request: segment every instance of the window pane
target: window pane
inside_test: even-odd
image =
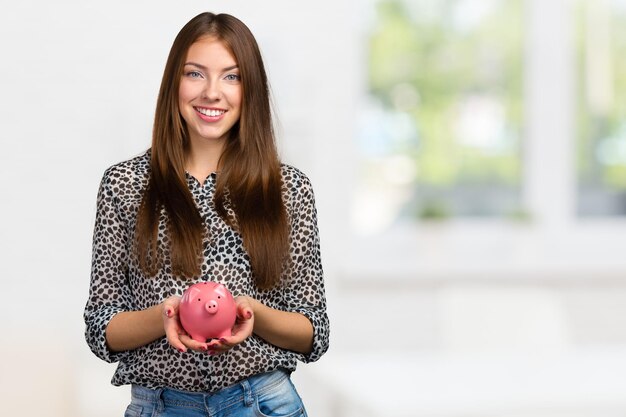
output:
[[[577,34],[579,79],[577,116],[578,126],[578,212],[580,216],[613,216],[626,214],[626,0],[581,0],[579,4]]]
[[[360,154],[360,183],[353,215],[357,230],[368,232],[379,230],[398,220],[438,219],[453,216],[520,216],[520,183],[521,173],[520,140],[522,124],[522,5],[520,0],[384,0],[376,2],[376,12],[371,27],[368,49],[368,93],[362,110],[358,133],[358,147]]]

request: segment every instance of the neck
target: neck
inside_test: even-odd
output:
[[[185,159],[185,169],[200,182],[203,183],[210,174],[219,170],[218,163],[222,153],[225,144],[225,140],[190,140],[190,146]]]

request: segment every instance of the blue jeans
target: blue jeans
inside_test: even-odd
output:
[[[288,373],[282,370],[270,372],[252,376],[234,385],[210,394],[181,391],[167,388],[157,389],[150,389],[133,384],[131,391],[131,402],[123,416],[128,417],[249,417],[277,416],[290,417],[306,417],[307,415],[301,399],[291,381]]]

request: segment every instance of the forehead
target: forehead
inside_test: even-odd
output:
[[[199,63],[208,67],[215,66],[219,66],[223,67],[233,65],[237,63],[233,54],[224,42],[214,37],[201,37],[193,43],[187,51],[186,62],[194,62]]]

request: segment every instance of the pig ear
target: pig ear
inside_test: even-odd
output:
[[[215,292],[219,295],[225,297],[226,295],[226,289],[224,285],[222,284],[218,284],[214,289]]]
[[[191,299],[195,298],[197,294],[198,294],[202,291],[201,290],[195,287],[191,287],[185,292],[181,301],[182,302],[189,302],[190,300]]]

